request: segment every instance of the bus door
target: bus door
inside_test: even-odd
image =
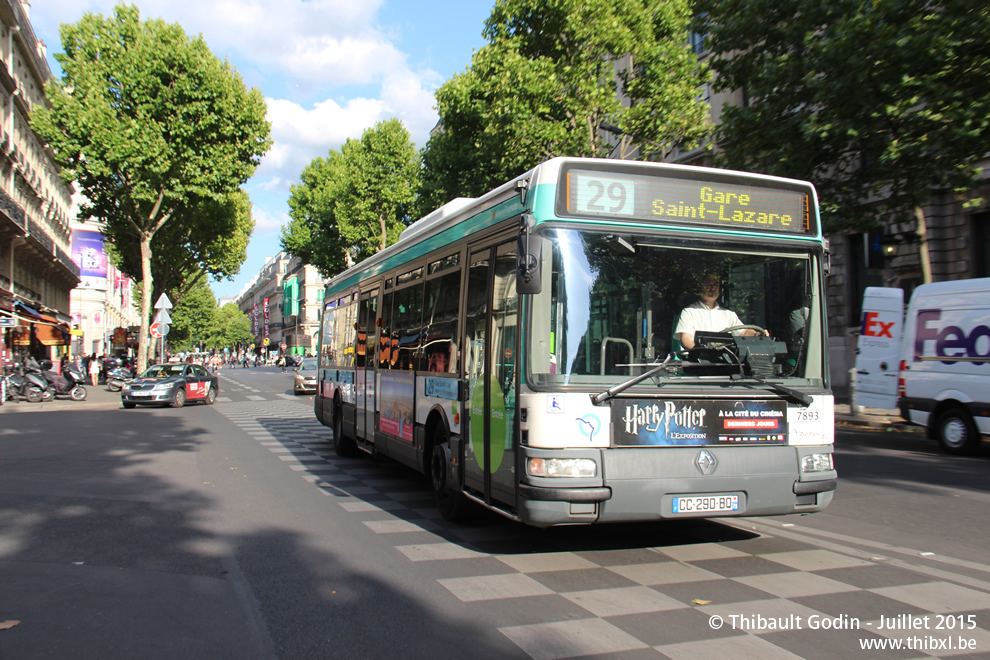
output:
[[[358,437],[373,443],[375,427],[376,369],[377,362],[375,352],[378,343],[376,331],[378,288],[360,293],[357,322],[356,371],[356,432]]]
[[[510,241],[471,251],[469,263],[464,341],[465,366],[469,392],[468,415],[468,440],[465,444],[465,486],[484,494],[485,503],[514,507],[516,500],[516,463],[515,425],[518,297],[515,282],[517,246],[514,235]]]

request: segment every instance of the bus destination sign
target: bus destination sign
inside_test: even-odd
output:
[[[811,232],[809,194],[795,189],[748,186],[705,180],[610,171],[606,172],[572,169],[567,172],[563,198],[567,215],[624,217],[673,224],[687,224],[743,230],[805,234]]]

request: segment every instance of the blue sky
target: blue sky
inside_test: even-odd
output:
[[[138,0],[143,19],[157,17],[182,25],[188,35],[201,34],[215,54],[232,62],[249,87],[259,87],[265,96],[275,144],[246,188],[252,200],[256,225],[241,272],[232,282],[211,283],[217,297],[237,295],[270,257],[279,251],[280,227],[288,220],[288,191],[308,163],[380,121],[394,116],[402,120],[419,148],[436,122],[433,92],[446,80],[469,66],[473,50],[485,45],[481,32],[495,0]],[[52,54],[62,51],[58,25],[76,22],[85,12],[112,14],[114,0],[33,0],[29,15],[37,37],[47,44],[49,64],[56,75],[60,73]]]

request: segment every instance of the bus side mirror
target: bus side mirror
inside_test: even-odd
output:
[[[530,214],[522,214],[520,232],[517,241],[517,269],[516,288],[517,294],[537,294],[541,292],[542,279],[541,274],[542,252],[542,240],[537,236],[532,235],[531,231],[535,225],[535,221]]]

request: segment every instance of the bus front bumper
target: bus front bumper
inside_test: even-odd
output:
[[[604,522],[629,522],[684,518],[775,515],[818,512],[830,505],[838,477],[834,470],[801,475],[799,471],[803,456],[814,453],[831,453],[833,447],[827,446],[780,446],[704,447],[716,458],[717,468],[710,474],[703,474],[696,464],[701,447],[657,447],[578,451],[580,455],[597,455],[602,475],[596,480],[573,480],[573,486],[560,479],[528,479],[529,483],[519,483],[518,507],[520,518],[528,524],[539,526]],[[679,497],[734,497],[735,510],[684,512],[678,510]],[[546,451],[527,448],[527,455],[547,455]]]

